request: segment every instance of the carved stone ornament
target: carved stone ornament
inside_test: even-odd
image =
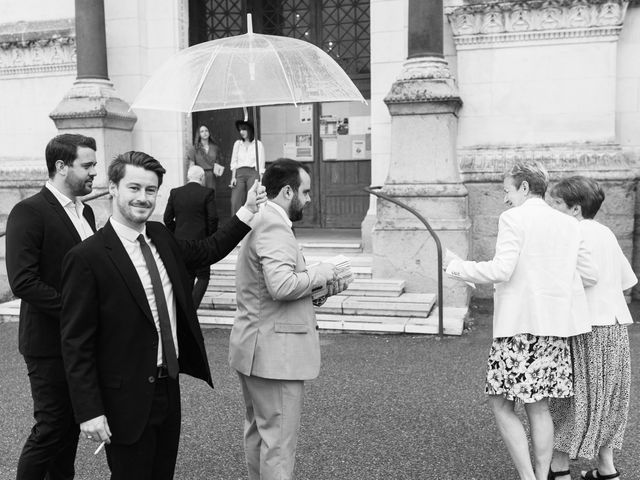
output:
[[[446,61],[438,57],[421,57],[406,60],[398,78],[393,84],[390,92],[385,99],[385,103],[439,102],[448,101],[461,102],[458,91]]]
[[[617,37],[621,31],[629,0],[513,0],[493,1],[445,0],[445,12],[449,20],[456,44],[460,48],[474,48],[475,45],[530,41],[542,41],[598,37]]]
[[[75,30],[73,26],[73,19],[64,19],[59,21],[47,22],[22,22],[0,25],[0,77],[50,74],[48,73],[68,72],[72,73],[76,71],[76,57]]]
[[[479,146],[459,148],[457,154],[461,174],[464,182],[484,181],[497,180],[517,161],[539,161],[551,172],[559,172],[566,174],[584,172],[596,172],[603,177],[614,178],[635,178],[638,174],[639,163],[631,155],[616,144],[601,144],[580,143],[576,144],[499,146]]]

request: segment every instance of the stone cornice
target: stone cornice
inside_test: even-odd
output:
[[[504,172],[517,161],[528,160],[539,161],[544,164],[550,173],[559,172],[564,175],[585,172],[605,178],[633,179],[639,176],[639,164],[635,158],[616,144],[596,144],[585,143],[581,144],[541,145],[499,146],[479,146],[459,148],[457,152],[461,175],[464,182],[479,182],[499,180]]]
[[[497,1],[448,0],[445,10],[453,32],[455,42],[458,48],[477,48],[485,44],[551,41],[565,41],[606,40],[618,38],[629,2],[625,0],[519,0]]]
[[[20,22],[9,24],[0,24],[0,77],[49,74],[54,73],[74,73],[76,68],[75,28],[72,18],[53,21],[41,22]]]

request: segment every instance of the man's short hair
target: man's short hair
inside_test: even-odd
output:
[[[544,198],[545,193],[547,189],[549,181],[549,175],[545,167],[540,162],[534,161],[525,161],[523,162],[517,162],[504,174],[503,178],[511,178],[516,189],[519,189],[523,181],[527,181],[531,193],[540,196]]]
[[[262,183],[265,188],[268,199],[276,198],[284,186],[289,186],[297,193],[301,183],[300,170],[303,170],[309,174],[309,169],[303,164],[294,160],[286,158],[279,158],[266,169],[262,179]]]
[[[117,186],[125,174],[126,166],[129,165],[142,168],[146,170],[152,171],[158,176],[158,187],[162,184],[163,176],[166,172],[166,171],[156,159],[143,152],[131,151],[116,156],[109,166],[108,171],[108,179]]]
[[[600,186],[595,180],[582,176],[573,176],[561,180],[551,189],[550,193],[552,197],[561,198],[570,209],[578,204],[581,208],[583,218],[588,219],[594,218],[601,206],[605,198],[604,192]]]
[[[190,181],[198,181],[202,180],[203,177],[204,179],[205,172],[203,168],[197,165],[194,165],[190,166],[187,172],[187,179]]]
[[[62,134],[56,136],[48,142],[45,151],[45,156],[49,178],[53,178],[56,172],[55,162],[61,159],[65,165],[72,165],[77,156],[77,151],[78,147],[85,147],[96,151],[96,143],[94,138],[78,134]]]

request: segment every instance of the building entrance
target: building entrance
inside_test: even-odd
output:
[[[361,189],[371,183],[371,152],[370,106],[353,102],[259,107],[255,121],[257,137],[263,142],[268,163],[282,157],[292,158],[305,163],[310,168],[312,179],[312,202],[298,226],[328,228],[359,228],[368,208],[369,196]],[[219,38],[246,33],[246,13],[252,13],[254,29],[257,33],[288,36],[309,41],[322,48],[339,63],[358,87],[365,98],[370,98],[369,1],[342,2],[337,0],[190,0],[190,45]],[[194,134],[200,123],[208,126],[214,140],[221,146],[225,174],[217,180],[216,188],[219,213],[223,219],[230,215],[229,165],[233,144],[238,137],[234,121],[243,118],[242,108],[225,110],[193,113]]]

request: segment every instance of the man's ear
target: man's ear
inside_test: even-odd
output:
[[[63,174],[61,175],[66,175],[66,171],[65,167],[67,167],[63,160],[56,160],[55,163],[56,173]]]
[[[110,181],[109,180],[108,189],[108,190],[111,196],[114,197],[116,192],[117,192],[117,186],[114,182]]]
[[[522,189],[524,194],[528,194],[530,191],[530,187],[527,181],[525,180],[523,180],[521,184],[521,189]]]
[[[282,190],[284,194],[284,198],[288,200],[290,200],[291,199],[293,195],[293,191],[291,187],[289,185],[285,185]]]
[[[581,205],[574,205],[571,210],[573,216],[576,217],[582,217],[582,209]]]

